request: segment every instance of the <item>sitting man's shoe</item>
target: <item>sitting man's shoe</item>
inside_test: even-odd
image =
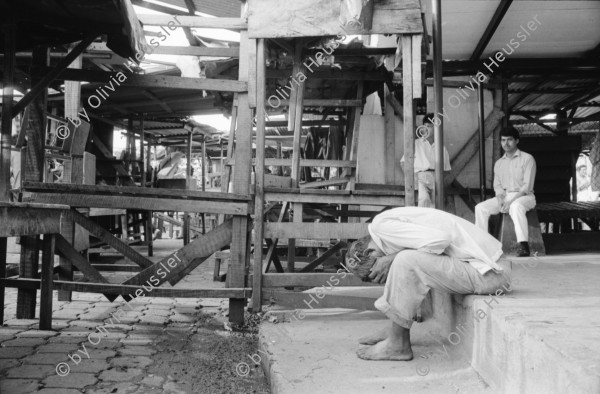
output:
[[[528,242],[520,242],[517,249],[517,257],[525,257],[530,256],[530,251]]]

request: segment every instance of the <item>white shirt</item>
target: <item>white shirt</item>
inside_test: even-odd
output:
[[[514,155],[510,158],[505,154],[494,164],[494,188],[496,195],[503,194],[507,192],[522,192],[526,194],[533,194],[534,185],[536,173],[536,162],[532,155],[517,149]]]
[[[503,253],[501,243],[489,234],[468,221],[443,211],[431,208],[415,207],[401,207],[389,210],[377,215],[368,227],[371,238],[386,255],[398,252],[405,248],[418,250],[435,254],[444,254],[468,262],[483,275],[490,270],[502,271],[501,267],[496,263]]]
[[[426,139],[417,138],[419,139],[415,139],[415,148],[414,171],[415,173],[423,171],[434,170],[435,168],[435,142],[432,144]],[[444,146],[444,171],[450,171],[451,167],[448,152]],[[403,155],[400,162],[404,163],[405,159]]]

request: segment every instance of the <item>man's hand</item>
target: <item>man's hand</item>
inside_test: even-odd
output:
[[[392,263],[397,254],[397,253],[384,256],[378,258],[373,266],[370,271],[372,272],[368,276],[373,282],[380,283],[385,283]]]

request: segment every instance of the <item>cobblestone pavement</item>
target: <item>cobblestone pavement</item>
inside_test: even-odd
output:
[[[255,368],[245,377],[236,372],[236,364],[256,352],[256,339],[252,336],[231,333],[227,326],[227,299],[147,298],[126,303],[120,298],[111,304],[102,294],[73,293],[73,302],[58,302],[55,293],[52,331],[38,331],[38,320],[15,319],[17,293],[16,289],[7,289],[4,308],[5,322],[0,328],[0,394],[33,393],[53,394],[92,393],[269,393],[268,386],[260,368]],[[212,274],[212,263],[187,278],[181,286],[188,287],[190,283],[205,282]],[[39,301],[35,317],[39,316]]]

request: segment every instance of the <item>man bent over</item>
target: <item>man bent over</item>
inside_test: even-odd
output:
[[[391,321],[390,327],[382,332],[359,339],[359,343],[370,346],[360,348],[357,353],[360,358],[370,360],[411,360],[413,356],[410,340],[410,328],[417,310],[431,288],[453,293],[464,294],[490,294],[501,288],[509,288],[511,268],[510,261],[501,259],[502,251],[500,242],[468,221],[440,210],[417,207],[402,207],[386,211],[376,216],[368,228],[369,236],[352,243],[346,256],[346,264],[352,272],[363,279],[385,284],[384,293],[375,303],[375,307],[384,313]]]

